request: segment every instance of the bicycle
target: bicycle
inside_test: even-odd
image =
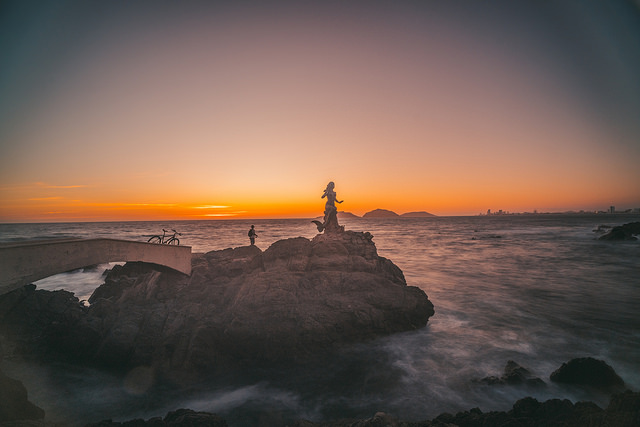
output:
[[[153,236],[148,239],[148,243],[162,244],[175,245],[179,245],[180,242],[176,235],[181,236],[181,234],[174,229],[171,230],[175,233],[170,237],[165,234],[169,231],[163,228],[163,236],[157,235]]]

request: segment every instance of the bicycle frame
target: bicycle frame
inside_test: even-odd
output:
[[[168,236],[167,235],[168,230],[163,229],[163,236],[157,235],[153,236],[148,239],[148,243],[167,244],[174,244],[179,245],[179,240],[176,236],[182,235],[174,229],[172,229],[174,235]]]

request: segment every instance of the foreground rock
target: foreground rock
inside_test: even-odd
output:
[[[511,360],[509,360],[506,365],[502,377],[490,376],[477,381],[478,382],[490,385],[519,385],[524,384],[529,386],[538,387],[545,385],[544,381],[539,378],[533,376],[529,370],[521,366],[517,363]]]
[[[314,423],[303,421],[296,423],[293,427],[376,427],[380,426],[401,427],[443,427],[447,426],[470,427],[493,427],[516,426],[522,427],[553,426],[578,427],[590,426],[635,427],[640,425],[640,393],[627,392],[613,396],[606,411],[591,402],[579,402],[574,404],[568,400],[553,399],[541,402],[531,397],[518,400],[508,412],[495,411],[483,413],[480,409],[476,408],[453,415],[446,413],[439,416],[432,420],[419,422],[407,422],[399,420],[387,414],[379,413],[370,419],[362,420],[343,420],[335,422],[321,423]]]
[[[634,222],[614,227],[606,234],[600,237],[599,236],[599,240],[637,240],[636,235],[640,235],[640,222]]]
[[[510,411],[493,411],[484,413],[477,408],[453,414],[444,413],[432,420],[413,422],[403,421],[393,416],[380,412],[368,419],[347,419],[318,423],[302,420],[291,423],[257,423],[257,425],[303,427],[447,427],[451,426],[468,427],[490,427],[521,426],[525,427],[550,426],[581,427],[588,426],[637,427],[640,423],[640,393],[627,392],[613,396],[605,411],[591,402],[572,403],[568,400],[553,399],[542,402],[530,397],[518,400]],[[222,427],[228,424],[216,415],[182,409],[170,413],[164,418],[154,418],[147,420],[134,420],[120,423],[109,420],[86,426],[89,427],[136,426],[203,426]]]
[[[625,384],[622,378],[618,376],[614,369],[605,362],[589,357],[573,359],[564,364],[550,375],[550,379],[555,382],[571,384],[585,385],[605,390],[619,388],[623,388]]]
[[[28,400],[27,390],[21,382],[7,376],[0,370],[0,423],[10,422],[20,420],[42,420],[45,416],[45,411],[35,405]]]
[[[188,277],[173,271],[141,263],[130,263],[113,269],[90,299],[91,307],[85,308],[71,294],[61,291],[57,294],[26,287],[0,297],[0,320],[2,331],[14,344],[12,351],[88,362],[104,367],[126,370],[139,366],[147,366],[162,372],[185,371],[195,373],[224,371],[230,368],[263,363],[294,361],[336,348],[344,344],[423,327],[435,311],[425,293],[417,287],[407,286],[402,271],[389,260],[379,256],[369,233],[344,232],[330,235],[318,235],[312,240],[297,238],[276,242],[264,252],[254,246],[243,247],[194,255],[192,275]]]
[[[198,412],[187,409],[181,409],[168,413],[164,418],[158,417],[147,420],[137,419],[124,422],[115,422],[111,420],[106,420],[93,424],[89,424],[84,427],[109,427],[122,426],[139,427],[146,426],[161,427],[165,426],[204,427],[227,427],[228,425],[224,419],[214,414],[203,412]]]

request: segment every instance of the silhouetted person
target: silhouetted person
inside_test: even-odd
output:
[[[251,225],[251,227],[248,233],[251,245],[254,245],[255,243],[255,239],[257,236],[254,226],[255,225]]]

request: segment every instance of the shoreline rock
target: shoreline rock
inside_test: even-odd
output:
[[[13,347],[14,354],[38,355],[124,372],[142,365],[169,376],[215,374],[258,364],[292,363],[353,343],[366,341],[382,336],[423,327],[434,313],[433,305],[421,289],[407,285],[402,271],[388,259],[379,256],[370,233],[348,232],[318,235],[312,240],[300,237],[278,241],[263,252],[254,245],[194,255],[192,275],[188,277],[165,268],[143,263],[130,263],[116,267],[107,274],[104,285],[100,286],[89,299],[91,306],[85,307],[70,293],[64,291],[48,292],[28,287],[0,296],[1,332],[18,345]]]
[[[625,384],[622,378],[618,376],[614,369],[604,361],[588,357],[576,358],[564,363],[550,375],[551,381],[561,383],[590,386],[596,388],[604,390],[612,390],[624,388]]]
[[[378,427],[382,426],[399,427],[441,427],[450,426],[473,427],[526,426],[547,426],[556,425],[580,427],[587,426],[636,427],[640,422],[640,393],[628,391],[612,396],[607,408],[603,409],[591,402],[572,402],[568,400],[552,399],[543,402],[531,397],[526,397],[515,402],[511,410],[483,412],[477,407],[455,414],[443,413],[431,420],[419,421],[405,421],[380,411],[369,419],[345,419],[323,422],[314,422],[306,420],[297,420],[291,423],[286,423],[281,420],[267,424],[263,422],[259,425],[302,427]],[[157,417],[145,421],[140,419],[122,423],[106,420],[93,424],[89,424],[85,427],[108,427],[132,425],[143,427],[148,426],[182,426],[205,425],[215,427],[227,426],[226,421],[217,415],[204,412],[196,412],[185,408],[169,413],[164,419]]]
[[[616,226],[611,229],[608,233],[604,235],[599,237],[598,240],[637,240],[636,235],[640,235],[640,222],[634,222],[632,223],[628,223],[621,226]]]
[[[11,422],[26,420],[42,420],[45,416],[45,411],[29,401],[27,391],[22,382],[7,376],[0,369],[0,424]]]
[[[519,385],[523,384],[528,386],[537,387],[543,387],[547,384],[542,379],[533,376],[531,372],[528,369],[521,366],[517,363],[511,360],[509,360],[505,366],[503,374],[501,377],[491,376],[486,377],[479,380],[475,380],[475,382],[483,383],[489,385]]]

